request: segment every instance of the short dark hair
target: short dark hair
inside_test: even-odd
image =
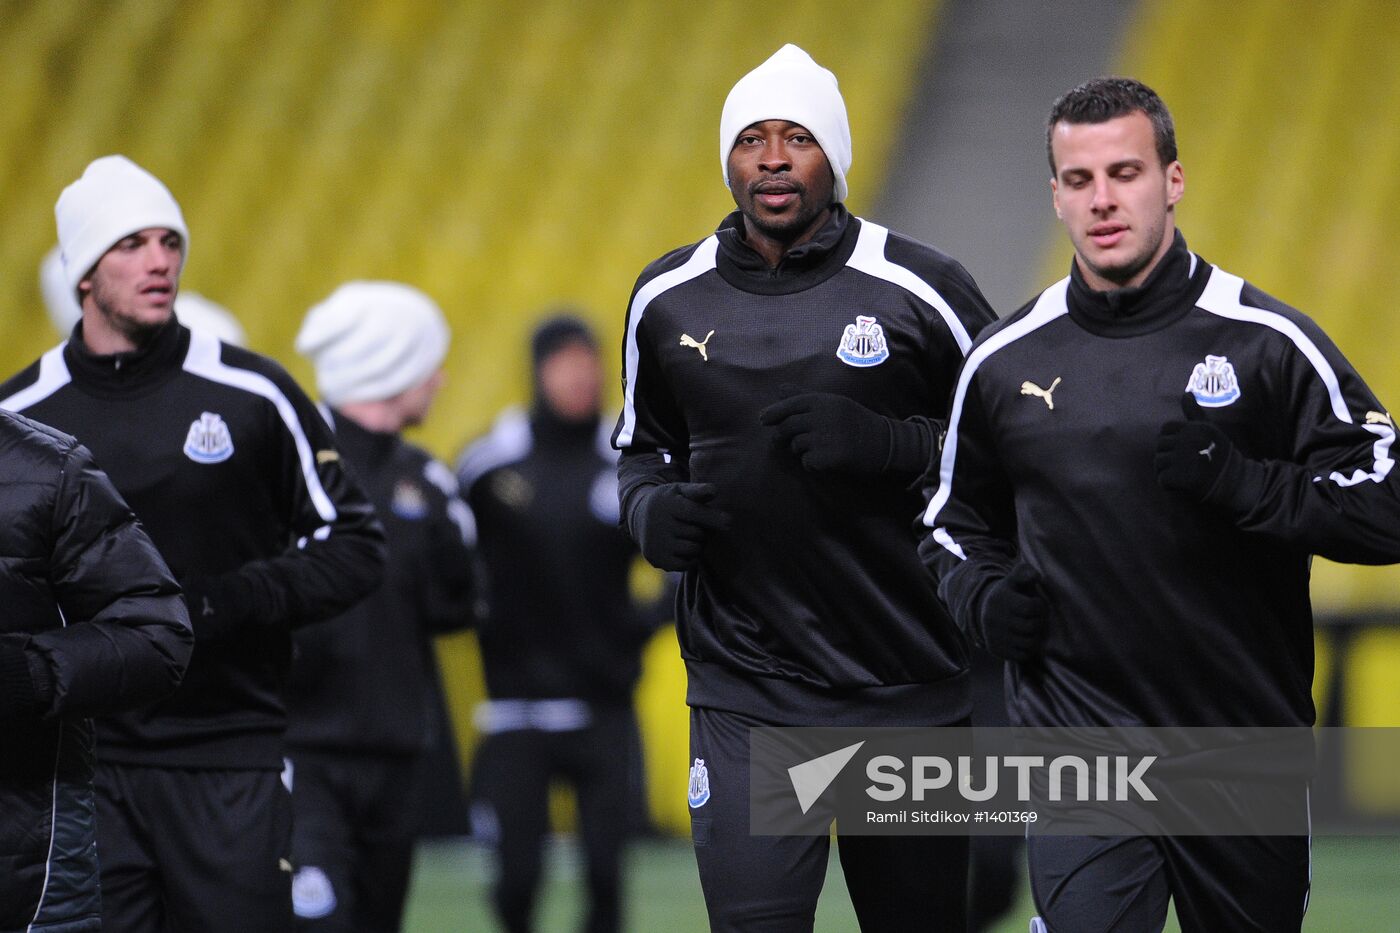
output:
[[[598,340],[593,330],[581,315],[580,311],[571,307],[560,307],[552,310],[549,316],[537,326],[531,337],[531,355],[533,364],[537,369],[550,356],[567,346],[577,343],[596,351],[598,347]]]
[[[1052,145],[1054,128],[1058,123],[1083,124],[1101,123],[1136,112],[1143,112],[1152,124],[1157,153],[1163,168],[1178,158],[1172,117],[1165,104],[1156,92],[1136,79],[1120,77],[1099,77],[1083,83],[1060,96],[1051,107],[1046,129],[1047,154],[1053,177],[1056,171]]]

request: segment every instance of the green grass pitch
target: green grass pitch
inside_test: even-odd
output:
[[[1313,891],[1305,928],[1310,933],[1364,933],[1400,929],[1400,838],[1318,837],[1313,846]],[[487,933],[498,929],[491,915],[488,898],[490,863],[479,848],[459,843],[433,843],[420,848],[405,928],[410,933]],[[627,929],[633,933],[703,933],[708,929],[690,844],[684,840],[640,841],[629,854],[626,897]],[[570,840],[562,840],[552,845],[547,862],[547,878],[536,926],[543,933],[578,930],[583,906],[579,854]],[[817,914],[816,930],[820,933],[845,933],[858,930],[834,854]],[[1016,908],[997,933],[1024,933],[1033,910],[1026,890]],[[1168,931],[1180,929],[1170,921]]]

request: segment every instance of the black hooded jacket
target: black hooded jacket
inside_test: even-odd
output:
[[[458,463],[458,480],[478,522],[481,552],[488,571],[492,607],[479,632],[488,693],[492,699],[571,699],[611,706],[629,705],[640,670],[640,651],[657,620],[633,604],[628,578],[637,551],[630,538],[618,528],[616,456],[608,444],[608,428],[598,421],[564,423],[539,402],[529,414],[517,408],[504,412],[487,435],[467,448]]]

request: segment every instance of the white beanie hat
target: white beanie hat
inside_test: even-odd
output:
[[[352,281],[337,288],[329,297],[309,311],[296,340],[296,349],[315,365],[318,389],[325,402],[333,406],[348,402],[386,400],[423,383],[442,365],[450,340],[450,331],[438,304],[416,288],[394,282]]]
[[[189,236],[180,207],[167,187],[154,176],[122,155],[110,155],[95,160],[89,164],[80,178],[63,190],[55,207],[58,236],[64,270],[64,283],[70,293],[77,294],[77,285],[115,243],[132,233],[149,228],[164,228],[179,232],[184,242],[184,257],[188,260]]]
[[[228,309],[196,292],[180,291],[175,299],[174,310],[180,323],[194,331],[211,335],[228,344],[243,347],[247,345],[246,334],[239,322]]]
[[[847,113],[835,74],[815,62],[803,49],[787,43],[767,60],[738,81],[726,99],[721,116],[720,153],[724,182],[728,186],[728,158],[740,133],[750,125],[767,120],[784,120],[801,125],[811,132],[824,152],[834,175],[834,200],[843,203],[848,193],[846,175],[851,163],[852,149]]]
[[[41,262],[39,272],[41,292],[50,321],[62,337],[68,337],[82,316],[82,310],[74,290],[69,288],[66,282],[60,248],[55,245],[45,256]]]

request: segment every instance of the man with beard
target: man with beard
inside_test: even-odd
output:
[[[343,611],[376,587],[382,575],[383,533],[364,494],[349,480],[324,420],[286,372],[271,360],[183,327],[172,312],[190,241],[180,207],[162,182],[122,156],[107,156],[93,162],[59,197],[55,214],[66,281],[83,310],[70,338],[0,387],[0,404],[73,434],[97,456],[183,586],[196,639],[193,657],[180,689],[155,706],[98,721],[97,773],[103,926],[115,930],[285,931],[291,929],[290,800],[281,778],[290,629]]]
[[[1393,421],[1346,359],[1311,319],[1188,250],[1174,218],[1186,186],[1169,111],[1153,90],[1132,79],[1101,77],[1073,89],[1054,102],[1046,128],[1053,203],[1076,251],[1069,275],[980,337],[958,378],[936,493],[926,509],[921,552],[955,618],[971,638],[1008,662],[1008,700],[1013,726],[1293,727],[1306,734],[1312,723],[1313,634],[1308,589],[1310,555],[1366,564],[1400,561],[1400,512],[1393,488]],[[1183,929],[1285,931],[1301,927],[1310,881],[1308,836],[1041,835],[1031,831],[1027,846],[1034,899],[1049,930],[1161,930],[1172,898]],[[1308,817],[1308,778],[1269,767],[1259,781],[1220,781],[1218,800],[1235,813],[1266,799],[1304,825]]]
[[[834,75],[791,44],[740,80],[727,97],[720,122],[720,163],[737,208],[712,236],[663,256],[643,271],[632,294],[624,341],[624,409],[616,429],[624,522],[648,559],[660,568],[685,572],[676,611],[691,710],[691,805],[693,841],[713,930],[809,930],[827,864],[827,836],[754,836],[749,831],[749,729],[759,726],[924,726],[965,724],[971,705],[965,645],[919,564],[905,510],[918,504],[917,481],[931,465],[949,390],[970,340],[994,316],[968,273],[948,256],[849,213],[845,206],[851,147],[845,107]],[[966,838],[841,836],[838,852],[862,928],[889,931],[965,925],[967,854]]]

